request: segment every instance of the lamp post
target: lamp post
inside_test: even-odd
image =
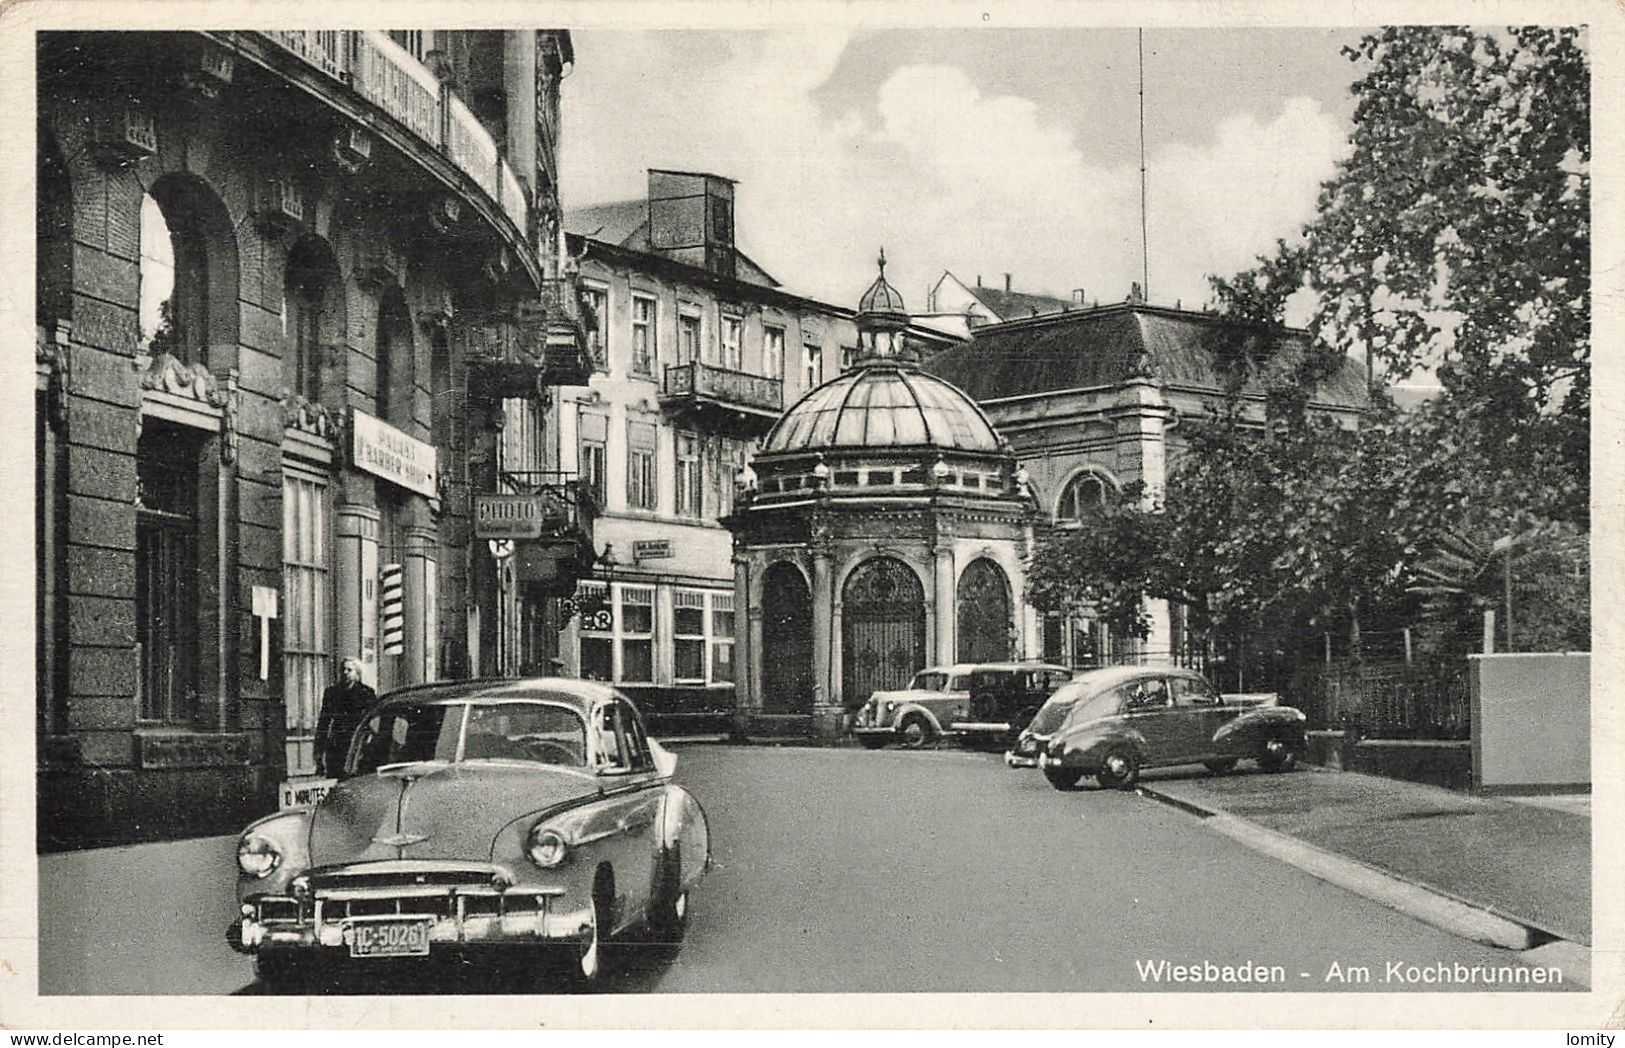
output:
[[[1513,536],[1508,535],[1495,540],[1491,547],[1491,554],[1504,553],[1505,558],[1503,574],[1504,590],[1504,608],[1506,624],[1506,647],[1509,652],[1514,651],[1513,630],[1512,576],[1512,565],[1515,540]]]

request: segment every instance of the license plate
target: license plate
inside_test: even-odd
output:
[[[425,956],[429,954],[429,938],[430,922],[423,920],[402,920],[355,923],[350,926],[350,957],[363,957]]]

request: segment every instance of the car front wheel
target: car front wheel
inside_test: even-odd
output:
[[[1227,773],[1235,768],[1238,762],[1237,758],[1222,758],[1205,761],[1204,766],[1211,772],[1217,775]]]
[[[1082,774],[1081,770],[1067,768],[1063,766],[1051,766],[1043,769],[1044,776],[1056,790],[1069,790],[1075,787]]]
[[[888,740],[885,736],[877,735],[868,735],[867,734],[857,736],[860,743],[865,749],[872,750],[877,750],[882,748]]]
[[[911,715],[903,721],[900,727],[900,735],[902,746],[915,749],[924,747],[932,740],[935,734],[930,724],[925,718],[918,715]]]
[[[682,885],[682,866],[681,853],[674,848],[663,863],[658,891],[652,902],[648,924],[651,938],[657,943],[671,945],[680,942],[685,932],[688,914],[688,896]]]
[[[261,951],[254,956],[255,977],[269,990],[280,993],[302,993],[308,975],[305,964],[290,951]]]
[[[1139,771],[1139,761],[1133,752],[1125,749],[1116,749],[1107,754],[1096,777],[1102,788],[1130,789],[1137,780]]]
[[[1297,762],[1297,747],[1287,741],[1276,739],[1266,741],[1257,758],[1260,768],[1268,772],[1282,772],[1294,770]]]

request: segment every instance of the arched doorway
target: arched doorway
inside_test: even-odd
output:
[[[923,588],[917,575],[904,563],[890,556],[868,559],[852,572],[844,586],[842,608],[843,702],[849,709],[863,704],[874,691],[904,688],[924,664],[926,648]]]
[[[764,578],[762,605],[763,611],[762,701],[764,713],[811,713],[814,688],[812,669],[812,611],[810,591],[802,573],[793,565],[781,562],[769,568]]]
[[[961,576],[957,587],[957,657],[959,662],[989,662],[1008,660],[1011,654],[1011,604],[1009,587],[1004,571],[990,559],[983,557],[971,562]]]

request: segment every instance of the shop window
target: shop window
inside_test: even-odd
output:
[[[706,594],[702,591],[676,590],[673,594],[674,682],[682,684],[703,684],[706,679]]]
[[[198,714],[199,675],[198,658],[199,610],[198,577],[199,503],[198,476],[201,441],[184,429],[148,422],[138,442],[137,465],[136,608],[141,718],[147,722],[191,726]]]
[[[655,632],[654,611],[655,588],[640,586],[619,586],[618,642],[620,649],[620,681],[630,683],[653,682],[653,660]]]
[[[701,439],[693,433],[676,432],[674,441],[675,445],[676,471],[675,476],[676,512],[678,516],[697,518],[703,515],[703,460]]]
[[[316,770],[314,739],[321,695],[330,682],[332,658],[331,644],[330,517],[328,486],[319,474],[290,471],[286,462],[283,483],[283,573],[284,607],[282,624],[287,771],[290,775],[313,774]]]
[[[585,680],[614,681],[613,651],[614,637],[614,613],[610,604],[608,587],[602,584],[581,584],[576,592],[580,618],[579,657],[581,675]]]
[[[629,509],[653,511],[658,509],[657,430],[655,424],[632,421],[628,423],[627,502]]]
[[[734,597],[732,593],[712,593],[711,598],[710,629],[711,683],[730,683],[734,681],[734,663],[733,659],[735,628]]]

